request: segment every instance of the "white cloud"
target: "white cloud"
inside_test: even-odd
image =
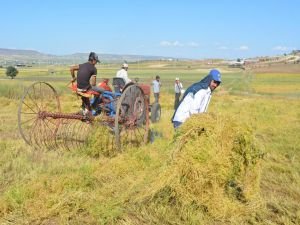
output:
[[[165,47],[199,47],[199,44],[195,42],[183,43],[182,43],[178,41],[161,41],[160,44],[160,46]]]
[[[172,45],[171,42],[165,41],[161,41],[160,44],[160,46],[167,47]]]
[[[242,47],[241,45],[238,49],[238,50],[245,51],[249,50],[249,47],[244,45]]]
[[[161,41],[160,44],[161,46],[166,47],[177,47],[183,45],[178,41],[172,41],[174,42],[168,41]]]
[[[275,46],[274,48],[273,46],[273,50],[280,51],[286,51],[290,49],[291,48],[289,48],[285,46]]]
[[[174,41],[173,44],[173,46],[180,47],[185,45],[182,44],[178,41]]]

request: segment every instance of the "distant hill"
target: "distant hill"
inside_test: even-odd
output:
[[[55,55],[42,53],[34,50],[9,49],[8,49],[0,48],[0,64],[12,64],[16,63],[29,64],[60,64],[81,63],[87,61],[88,53],[77,53],[66,55]],[[103,54],[99,53],[100,62],[101,61],[105,63],[120,62],[120,63],[126,61],[131,62],[149,60],[160,60],[175,59],[171,57],[154,56],[134,55]]]
[[[24,50],[10,49],[0,48],[0,55],[2,56],[6,56],[23,55],[43,55],[43,54],[37,51],[33,50]]]

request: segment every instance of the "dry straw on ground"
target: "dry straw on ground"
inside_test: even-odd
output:
[[[145,192],[139,194],[136,198],[135,206],[131,208],[135,213],[139,221],[153,221],[153,218],[160,218],[166,222],[172,220],[176,225],[180,221],[190,224],[199,224],[199,220],[203,222],[207,219],[211,221],[212,217],[215,222],[227,223],[244,221],[253,216],[259,209],[262,205],[260,199],[259,191],[260,173],[260,164],[263,154],[260,147],[256,143],[254,135],[250,128],[244,124],[240,124],[232,118],[226,118],[221,115],[203,114],[193,116],[177,131],[174,137],[172,148],[173,153],[167,169]],[[126,221],[131,220],[132,216],[129,216]]]

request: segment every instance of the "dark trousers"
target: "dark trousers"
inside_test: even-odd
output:
[[[83,110],[85,108],[89,111],[91,111],[91,105],[89,97],[87,97],[81,96],[82,102],[82,106]],[[103,88],[95,86],[93,86],[88,90],[92,90],[98,92],[100,94],[104,92],[105,90]],[[95,106],[99,100],[99,96],[95,96],[93,107],[95,107]]]
[[[176,110],[179,104],[179,99],[181,95],[181,93],[175,93],[175,97],[174,108]]]
[[[154,93],[155,103],[159,103],[159,93]]]
[[[96,108],[98,103],[99,103],[99,99],[100,95],[94,95],[94,98],[92,106],[94,108]],[[92,90],[98,92],[100,94],[104,92],[105,90],[105,89],[100,87],[94,86],[92,86]]]
[[[90,99],[87,97],[81,96],[82,102],[82,108],[84,109],[85,108],[89,111],[91,111]]]

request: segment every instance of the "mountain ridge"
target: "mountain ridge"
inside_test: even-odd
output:
[[[16,49],[0,48],[0,54],[1,58],[0,61],[20,61],[24,63],[30,63],[34,61],[44,62],[48,60],[67,63],[72,62],[82,62],[87,60],[89,53],[82,53],[78,52],[70,54],[63,55],[59,55],[44,53],[34,50]],[[98,54],[100,61],[105,62],[123,62],[125,61],[130,62],[148,60],[159,60],[176,59],[172,57],[154,56],[141,55],[137,55],[123,54],[125,55],[117,54],[100,53]]]

